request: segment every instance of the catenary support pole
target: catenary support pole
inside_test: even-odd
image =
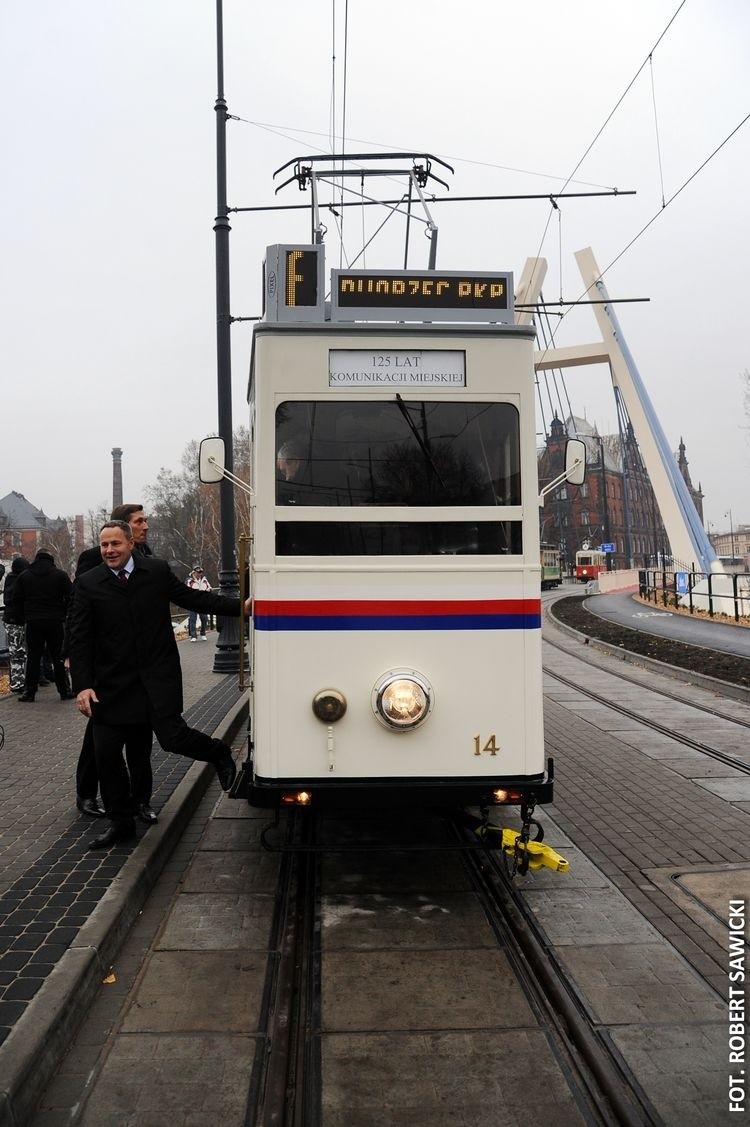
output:
[[[214,228],[215,236],[217,341],[218,432],[225,444],[225,468],[233,473],[233,439],[232,416],[230,279],[229,268],[229,239],[230,225],[228,220],[226,142],[227,105],[224,96],[223,52],[223,21],[222,0],[216,0],[217,56],[216,143],[217,181],[217,206]],[[220,557],[219,588],[222,595],[237,597],[239,592],[235,547],[234,490],[233,483],[225,478],[220,483]],[[234,619],[221,618],[214,663],[214,672],[227,673],[238,670],[239,628]]]

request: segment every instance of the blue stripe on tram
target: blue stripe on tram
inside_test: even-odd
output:
[[[472,615],[461,614],[453,615],[378,616],[314,615],[257,615],[254,621],[255,628],[264,631],[303,631],[446,630],[532,630],[541,628],[541,613],[530,614]]]

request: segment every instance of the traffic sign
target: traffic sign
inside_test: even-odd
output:
[[[601,551],[605,553],[614,553],[616,550],[616,545],[613,543],[603,543],[601,546]]]
[[[684,572],[675,572],[676,584],[676,589],[678,594],[686,594],[688,591],[688,573]]]

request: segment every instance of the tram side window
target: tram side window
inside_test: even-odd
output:
[[[519,421],[515,406],[502,403],[406,400],[397,395],[388,400],[315,402],[287,401],[278,407],[276,417],[276,504],[355,506],[413,506],[520,505],[521,499]]]

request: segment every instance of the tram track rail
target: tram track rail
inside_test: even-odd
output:
[[[589,699],[629,719],[635,720],[657,733],[674,740],[744,774],[750,774],[750,764],[727,753],[675,730],[639,712],[617,703],[599,693],[543,664],[543,674],[572,689]],[[620,668],[608,670],[602,663],[588,659],[586,655],[576,652],[551,638],[548,633],[543,636],[545,644],[588,667],[609,674],[618,680],[634,686],[654,696],[682,705],[700,713],[731,724],[740,729],[750,730],[750,721],[721,709],[707,705],[685,695],[644,683],[643,679],[629,675]],[[721,686],[718,681],[711,691],[718,692]],[[548,603],[556,601],[551,598]]]
[[[290,811],[286,839],[291,848],[283,853],[270,944],[270,951],[259,1021],[261,1046],[254,1058],[244,1127],[318,1127],[321,1121],[319,1040],[310,1034],[320,1026],[320,938],[319,915],[320,893],[319,852],[314,847],[317,818],[306,818],[297,811]]]
[[[516,974],[533,999],[534,1006],[543,1014],[550,1033],[555,1039],[557,1051],[601,1123],[627,1127],[659,1127],[662,1121],[638,1084],[622,1065],[620,1060],[587,1014],[565,972],[544,936],[527,904],[511,882],[502,851],[489,849],[480,853],[466,853],[464,859],[493,929],[511,956]]]
[[[544,674],[574,690],[589,699],[626,718],[635,720],[657,733],[664,735],[689,748],[700,752],[719,762],[750,775],[750,765],[722,751],[646,717],[641,713],[611,701],[607,698],[548,668],[543,667]],[[741,727],[750,727],[746,722],[725,716],[708,709],[701,709]],[[680,701],[690,707],[695,707],[692,702]],[[665,693],[661,693],[662,696],[669,696]],[[667,697],[672,700],[677,698]]]
[[[502,852],[476,840],[465,816],[454,817],[445,812],[434,820],[436,840],[413,845],[401,844],[386,836],[362,852],[403,856],[435,849],[459,856],[467,874],[468,887],[478,903],[554,1057],[583,1122],[600,1127],[658,1127],[661,1121],[641,1089],[590,1017],[536,920],[507,874]],[[324,890],[320,862],[326,854],[352,854],[349,845],[320,844],[321,818],[310,811],[290,813],[279,878],[277,904],[259,1028],[263,1044],[255,1055],[245,1122],[246,1127],[319,1127],[324,1122],[323,1073],[321,1057],[323,945],[321,919]],[[477,1030],[481,1030],[488,997],[476,996]]]
[[[569,597],[564,591],[547,593],[543,601],[547,621],[553,625],[557,634],[568,634],[593,650],[649,671],[654,670],[690,685],[695,688],[745,704],[750,704],[750,692],[744,676],[709,674],[695,667],[694,655],[701,655],[702,661],[721,663],[725,658],[733,660],[736,675],[738,662],[745,672],[747,668],[747,660],[729,650],[715,649],[700,645],[669,639],[646,630],[614,623],[587,606],[585,610],[591,619],[602,624],[603,633],[614,630],[610,637],[599,636],[595,629],[585,629],[580,623],[573,624],[556,615],[554,609],[556,603],[569,601]],[[628,640],[642,635],[657,643],[666,643],[659,658],[635,645],[629,645]],[[570,649],[557,642],[551,642],[549,630],[543,630],[543,639],[559,649],[572,653]],[[601,668],[600,664],[576,654],[588,664]],[[691,662],[681,660],[687,652],[694,656]],[[670,661],[669,652],[674,654],[675,660]]]
[[[644,684],[643,680],[629,675],[618,668],[612,675],[616,676],[618,680],[624,681],[640,688],[645,689],[655,695],[663,697],[671,701],[683,704],[703,713],[719,719],[728,721],[745,728],[750,729],[750,720],[746,720],[680,695],[676,695],[673,691],[668,691]],[[546,644],[592,668],[608,672],[600,663],[589,660],[585,655],[576,653],[545,635],[543,640]],[[552,676],[557,676],[554,672],[544,665],[543,672]],[[668,667],[675,670],[679,667]],[[718,688],[722,687],[719,681]]]

